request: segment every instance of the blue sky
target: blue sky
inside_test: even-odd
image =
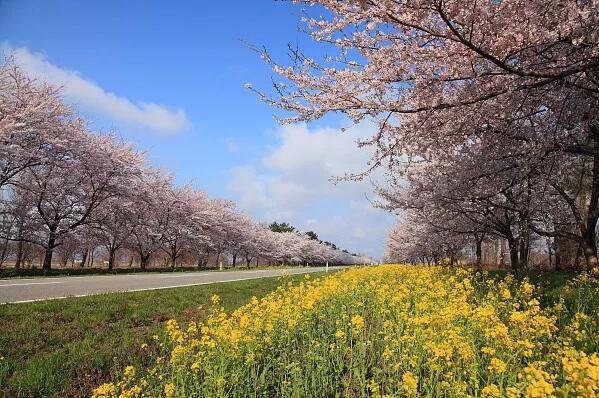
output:
[[[237,200],[240,208],[261,221],[289,221],[303,230],[313,229],[321,236],[351,250],[379,257],[382,251],[382,241],[393,219],[389,214],[372,208],[367,198],[372,197],[370,183],[332,185],[328,180],[332,175],[363,168],[370,155],[355,148],[353,140],[371,133],[368,125],[357,126],[342,134],[339,129],[350,124],[334,116],[308,125],[280,126],[271,117],[275,111],[243,87],[248,82],[257,88],[269,90],[272,72],[244,42],[267,47],[276,59],[285,61],[288,42],[297,45],[308,54],[322,55],[324,50],[298,31],[303,8],[288,2],[261,0],[229,2],[84,1],[58,1],[0,0],[0,42],[4,51],[14,51],[18,62],[39,78],[63,85],[66,99],[76,105],[98,130],[116,130],[120,136],[147,151],[153,164],[175,172],[179,182],[190,181],[212,195]],[[308,14],[317,14],[319,10],[309,7]]]

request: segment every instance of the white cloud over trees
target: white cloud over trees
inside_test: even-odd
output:
[[[115,121],[134,125],[151,130],[154,132],[166,134],[181,132],[190,128],[191,124],[187,117],[186,112],[182,109],[171,109],[164,105],[145,101],[135,101],[106,90],[96,83],[82,76],[76,71],[65,69],[51,63],[43,54],[34,52],[25,47],[13,47],[5,43],[0,46],[5,56],[12,56],[17,64],[30,75],[40,80],[63,88],[61,93],[71,102]]]

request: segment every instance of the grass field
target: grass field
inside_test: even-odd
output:
[[[87,297],[22,304],[0,305],[0,395],[8,397],[76,397],[90,395],[92,387],[117,375],[125,365],[143,366],[151,364],[158,348],[151,337],[161,331],[166,320],[173,318],[183,321],[200,320],[204,317],[212,295],[217,294],[226,299],[225,310],[231,310],[248,302],[252,296],[262,296],[283,283],[280,277],[259,279],[181,288],[129,293],[107,294]],[[284,277],[285,282],[301,279],[302,276]],[[149,345],[142,349],[144,343]]]
[[[480,272],[433,267],[384,266],[372,268],[353,269],[315,280],[307,276],[302,282],[279,289],[260,300],[256,299],[232,312],[226,297],[212,296],[213,307],[202,322],[186,322],[176,319],[169,320],[158,338],[160,346],[150,367],[126,366],[120,377],[95,389],[94,398],[139,397],[368,397],[548,398],[597,397],[599,391],[599,282],[584,275],[541,273],[515,276],[504,272]]]

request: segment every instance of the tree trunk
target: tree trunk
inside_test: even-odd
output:
[[[232,265],[234,269],[236,266],[237,253],[234,253],[232,259]]]
[[[151,253],[141,254],[140,252],[140,268],[145,270],[148,264],[150,257]]]
[[[56,241],[55,228],[54,230],[50,230],[45,251],[42,268],[45,272],[51,270],[52,259],[53,255],[53,251],[56,245]]]
[[[577,244],[577,249],[574,264],[574,269],[577,270],[581,270],[582,268],[580,265],[580,259],[583,253],[582,244],[580,241],[578,245]]]
[[[109,250],[108,269],[111,270],[113,269],[114,265],[115,257],[116,253],[116,249],[112,244]]]
[[[170,264],[172,269],[175,269],[176,265],[177,252],[176,249],[171,249],[170,254],[170,260],[171,264]]]
[[[475,245],[476,265],[475,263],[476,268],[481,268],[482,266],[482,243],[484,236],[484,235],[481,237],[475,236]]]
[[[17,243],[17,250],[15,266],[16,269],[20,269],[22,265],[23,253],[23,241],[21,240],[20,239]]]
[[[508,247],[510,255],[510,261],[512,270],[517,271],[519,271],[520,267],[519,256],[519,245],[517,241],[512,239],[508,239]]]
[[[0,266],[2,266],[3,265],[7,255],[8,247],[8,239],[4,239],[3,247],[2,248],[2,252],[0,255]]]
[[[83,268],[87,260],[88,255],[89,251],[89,248],[86,248],[83,254],[82,260],[81,261],[79,265],[79,266]]]
[[[553,242],[553,250],[555,261],[555,270],[558,271],[562,269],[562,261],[560,248],[558,244],[558,239],[554,237]]]
[[[587,231],[592,231],[593,233],[591,237],[585,236],[581,246],[585,260],[585,271],[597,273],[599,272],[597,268],[599,264],[597,256],[597,247],[594,234],[594,230],[587,229]],[[585,235],[589,235],[588,233]]]
[[[553,258],[552,254],[553,247],[552,240],[551,238],[547,238],[546,240],[548,255],[549,270],[553,268]]]
[[[530,244],[529,234],[527,234],[523,237],[520,237],[519,242],[519,268],[524,269],[528,266],[529,242]]]
[[[596,234],[596,229],[599,216],[599,155],[593,155],[593,172],[591,190],[589,204],[586,221],[586,229],[583,235],[583,250],[586,262],[586,270],[599,275],[599,260],[597,255]],[[591,134],[591,138],[595,149],[599,148],[599,125],[592,125],[589,130]]]

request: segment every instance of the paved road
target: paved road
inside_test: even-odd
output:
[[[114,275],[90,276],[79,276],[48,278],[22,279],[0,279],[0,303],[14,303],[36,301],[69,297],[78,297],[110,292],[138,291],[189,286],[279,276],[285,271],[289,274],[300,274],[324,271],[325,267],[311,267],[309,268],[294,268],[288,269],[211,272],[159,273]]]

